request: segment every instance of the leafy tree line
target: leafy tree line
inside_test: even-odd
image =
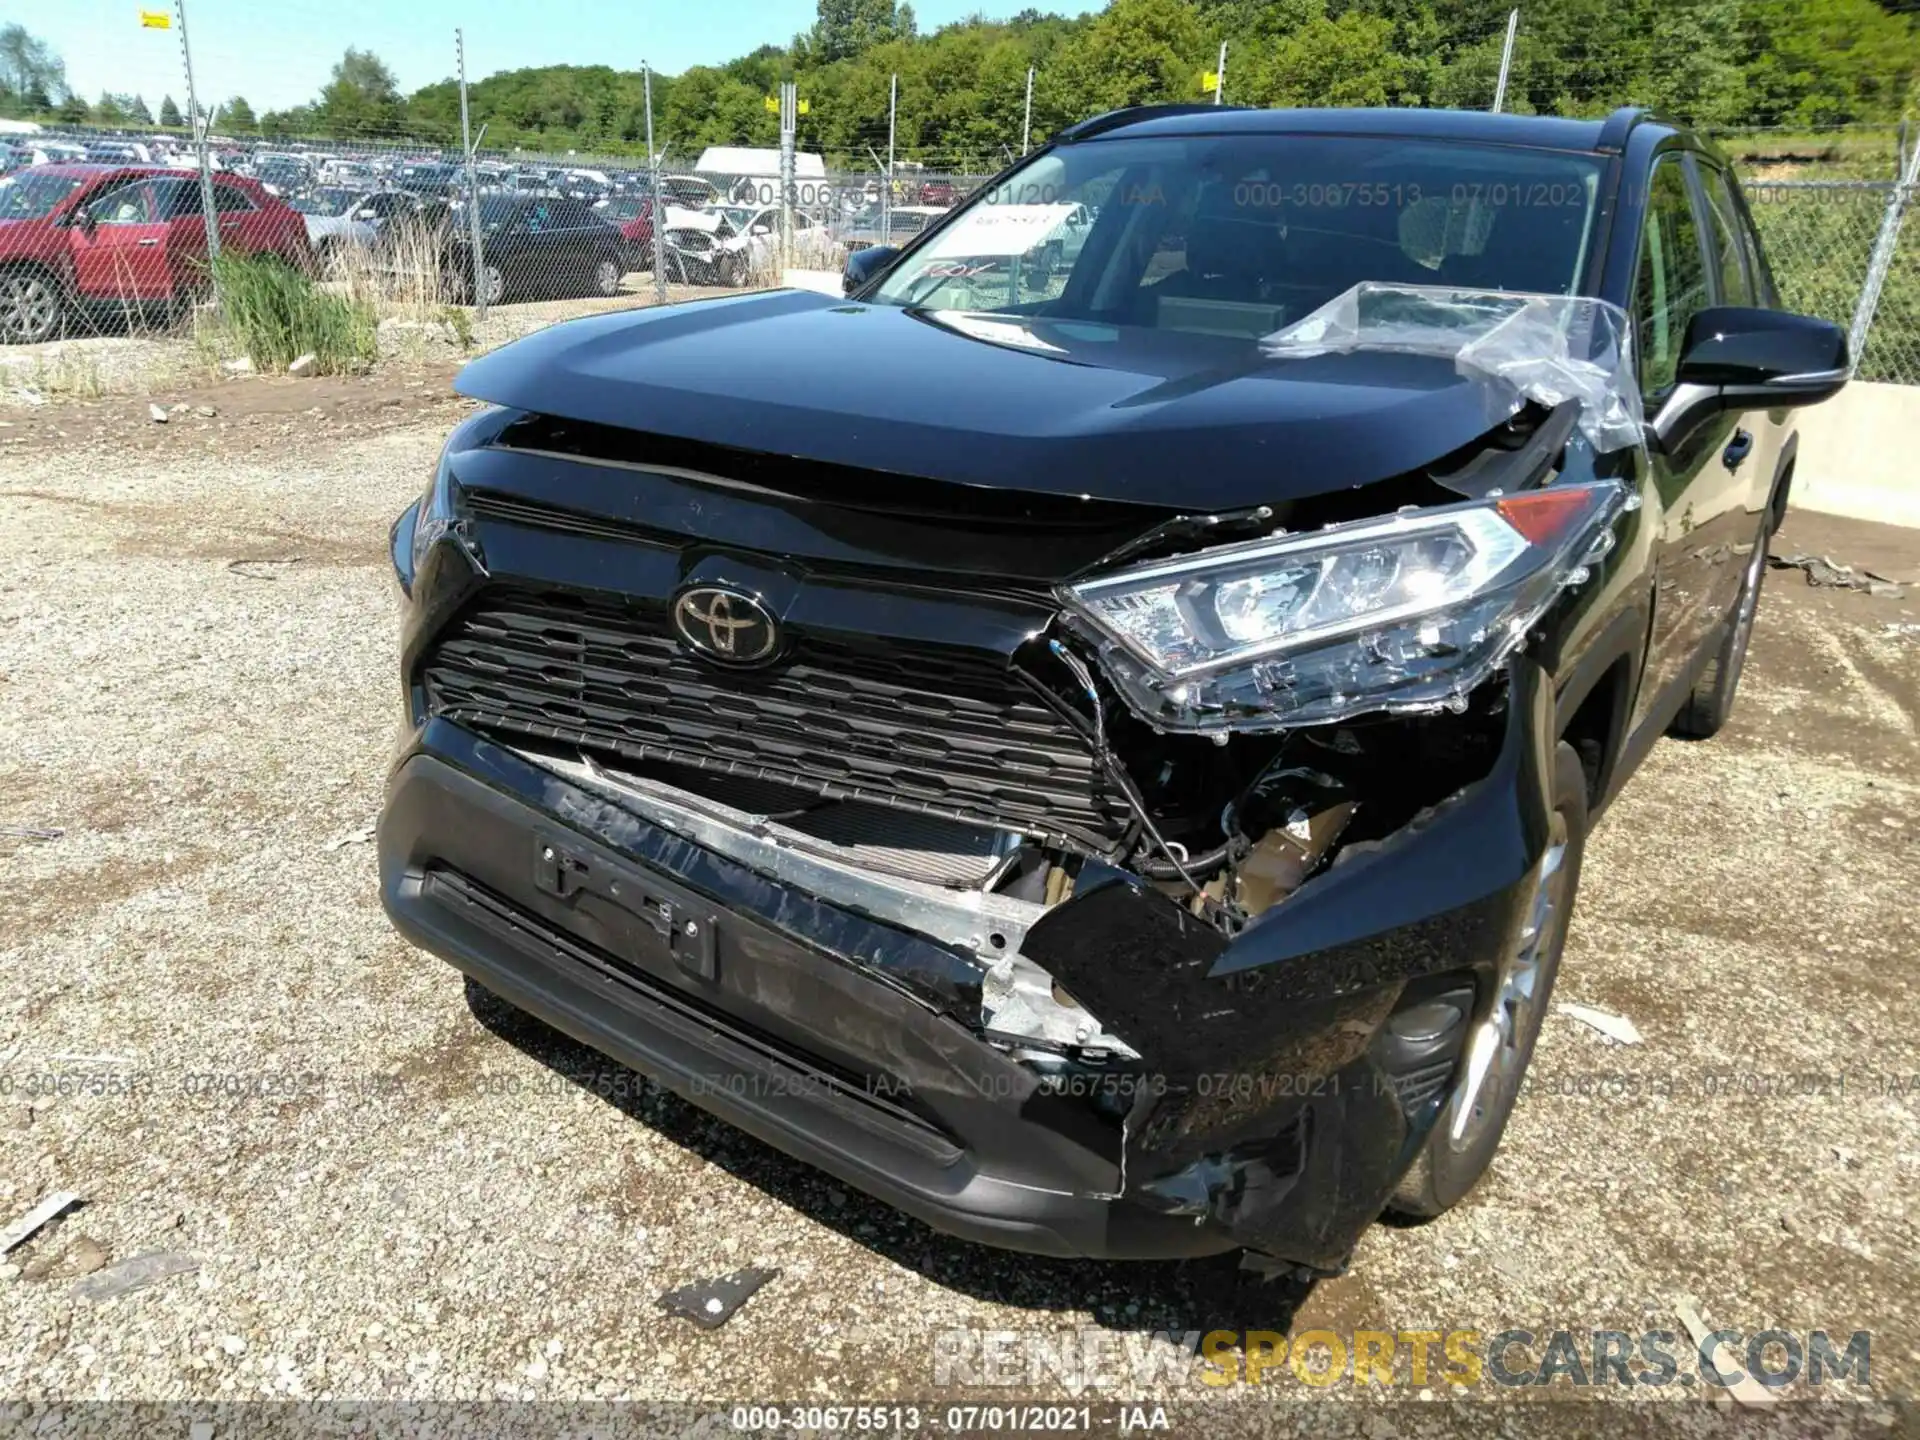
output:
[[[1028,68],[1035,70],[1031,127],[1036,142],[1068,122],[1124,104],[1203,99],[1201,78],[1228,42],[1227,99],[1253,105],[1429,105],[1487,107],[1493,94],[1510,0],[1114,0],[1098,12],[1071,20],[1030,9],[1001,21],[973,18],[921,35],[911,6],[895,0],[819,0],[816,24],[787,44],[652,80],[656,142],[683,157],[711,143],[774,145],[778,122],[765,103],[782,80],[795,79],[808,103],[800,145],[861,165],[886,147],[889,78],[899,77],[897,154],[937,164],[981,168],[1000,164],[1021,145]],[[1506,105],[1520,113],[1595,114],[1632,100],[1708,127],[1820,127],[1895,121],[1908,111],[1920,65],[1920,38],[1905,0],[1525,0]],[[641,75],[605,66],[554,66],[490,74],[469,87],[474,125],[487,125],[486,145],[636,153],[646,134]],[[407,136],[442,142],[458,137],[459,91],[451,78],[405,94],[377,55],[350,47],[312,103],[257,116],[240,96],[223,104],[216,127],[224,133]],[[0,113],[70,113],[105,123],[145,123],[140,97],[104,95],[91,107],[67,92],[59,59],[17,25],[0,31]]]

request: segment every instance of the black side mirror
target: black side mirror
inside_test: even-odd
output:
[[[1819,403],[1840,392],[1850,375],[1847,333],[1834,323],[1815,317],[1757,308],[1721,307],[1702,311],[1692,319],[1685,335],[1673,390],[1651,425],[1662,446],[1670,451],[1711,414],[1731,409],[1750,410],[1801,407]]]
[[[89,204],[82,204],[69,214],[68,223],[72,227],[81,229],[87,236],[92,236],[97,228],[98,218]]]
[[[900,252],[898,247],[882,245],[855,250],[848,255],[843,274],[843,295],[850,295],[863,287],[876,275],[890,265]]]

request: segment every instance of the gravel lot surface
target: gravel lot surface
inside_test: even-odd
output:
[[[1631,1017],[1645,1040],[1625,1048],[1556,1013],[1494,1174],[1462,1210],[1431,1225],[1370,1231],[1347,1277],[1307,1287],[1241,1281],[1230,1262],[1124,1266],[1041,1261],[948,1242],[490,1003],[470,1004],[454,971],[397,939],[379,909],[370,832],[399,715],[386,527],[426,482],[443,431],[464,409],[434,371],[408,380],[248,383],[177,399],[214,410],[151,423],[144,399],[6,412],[0,434],[0,826],[63,833],[0,838],[0,1224],[62,1189],[85,1203],[6,1256],[0,1274],[0,1396],[19,1399],[520,1398],[809,1402],[1071,1396],[1053,1374],[1008,1388],[934,1381],[938,1331],[1102,1338],[1165,1363],[1090,1395],[1218,1401],[1199,1360],[1152,1339],[1156,1330],[1677,1329],[1676,1299],[1690,1295],[1716,1327],[1872,1332],[1872,1395],[1909,1394],[1920,1371],[1920,1049],[1913,923],[1920,894],[1920,602],[1812,589],[1793,571],[1772,574],[1737,715],[1714,743],[1662,742],[1595,835],[1558,997]],[[722,1331],[704,1332],[655,1308],[661,1291],[752,1264],[780,1271]],[[1879,564],[1920,572],[1920,536],[1795,516],[1782,548],[1878,547]],[[73,1291],[147,1251],[187,1256],[196,1268],[98,1303]],[[1337,1406],[1366,1392],[1304,1386],[1282,1371],[1279,1392]]]

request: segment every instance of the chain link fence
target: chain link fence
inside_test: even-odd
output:
[[[448,309],[528,309],[526,328],[576,314],[667,298],[676,290],[778,285],[792,268],[838,272],[851,249],[903,242],[970,193],[983,177],[902,167],[889,185],[883,172],[827,173],[822,166],[793,180],[784,205],[776,151],[734,150],[735,167],[718,171],[598,154],[476,151],[470,167],[462,151],[401,140],[210,143],[211,215],[192,146],[183,139],[70,129],[40,137],[1,200],[6,217],[50,220],[48,254],[0,259],[0,340],[29,343],[77,335],[142,335],[183,329],[222,282],[252,286],[251,271],[274,268],[305,275],[367,325],[445,320]]]
[[[1876,302],[1863,311],[1862,298],[1868,293],[1875,248],[1900,187],[1895,180],[1796,180],[1750,182],[1743,187],[1785,307],[1851,326],[1861,323],[1865,340],[1856,358],[1858,379],[1920,385],[1920,248],[1920,233],[1903,224],[1886,262]]]
[[[490,343],[563,318],[710,290],[784,284],[795,270],[836,273],[854,248],[905,241],[973,192],[987,177],[897,165],[890,185],[883,170],[830,171],[816,161],[793,178],[783,207],[778,151],[731,148],[727,170],[608,154],[476,150],[470,170],[460,149],[401,140],[211,142],[213,214],[208,215],[195,155],[183,139],[71,130],[37,139],[35,162],[17,170],[7,203],[56,220],[47,257],[17,257],[0,272],[0,338],[13,342],[188,330],[216,279],[249,259],[312,277],[359,327],[441,325],[468,335],[474,320],[498,311]],[[1744,187],[1785,305],[1855,329],[1859,379],[1920,385],[1920,232],[1887,226],[1901,183],[1893,179],[1757,179]],[[68,170],[74,160],[117,170]]]

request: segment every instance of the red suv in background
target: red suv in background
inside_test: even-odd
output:
[[[37,342],[57,336],[66,316],[108,310],[175,311],[206,283],[207,246],[200,181],[196,172],[148,166],[72,165],[33,166],[0,179],[0,341]],[[212,178],[221,246],[239,253],[273,254],[302,269],[312,262],[303,218],[250,179],[223,173]]]

